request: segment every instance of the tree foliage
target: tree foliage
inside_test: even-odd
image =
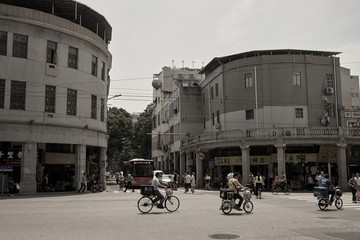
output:
[[[122,167],[122,162],[135,158],[140,158],[151,159],[151,135],[150,135],[152,128],[152,117],[153,105],[151,104],[147,106],[144,112],[139,115],[136,121],[133,122],[133,116],[125,110],[121,108],[117,108],[113,107],[109,109],[108,114],[107,127],[108,125],[108,146],[107,150],[108,160],[108,170],[113,171],[120,171]]]

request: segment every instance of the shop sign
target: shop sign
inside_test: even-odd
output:
[[[336,163],[337,159],[337,146],[334,144],[327,144],[325,145],[321,145],[319,151],[319,162],[325,162]]]
[[[201,160],[205,159],[204,158],[204,153],[200,152],[198,155],[198,159]]]
[[[215,160],[215,165],[218,166],[225,166],[238,165],[242,165],[242,157],[240,156],[234,156],[230,157],[216,157]],[[250,156],[250,165],[266,165],[270,163],[270,156]]]
[[[270,163],[270,156],[250,156],[250,165],[266,165]]]
[[[1,151],[0,149],[0,163],[1,165],[14,166],[21,166],[22,152],[21,150],[12,150],[8,149],[6,150],[2,149]]]
[[[306,161],[306,155],[304,154],[285,154],[285,162],[297,163],[301,163]]]
[[[13,170],[13,166],[0,166],[0,172],[12,172]]]

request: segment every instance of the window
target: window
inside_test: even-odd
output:
[[[295,118],[303,118],[303,108],[295,108]]]
[[[330,87],[332,88],[334,87],[333,74],[326,74],[326,87]]]
[[[214,89],[212,85],[211,90],[211,99],[215,98],[214,97]]]
[[[0,31],[0,55],[7,55],[7,32],[4,32]]]
[[[293,73],[293,86],[301,86],[301,73],[299,72],[295,72],[297,73]]]
[[[101,121],[104,122],[105,118],[105,101],[102,97],[101,102]]]
[[[68,67],[70,68],[77,69],[78,67],[78,49],[71,47],[69,47],[68,58]]]
[[[97,57],[93,56],[92,57],[91,73],[92,75],[97,76],[97,61],[98,61]]]
[[[21,110],[25,110],[25,105],[26,87],[26,82],[16,81],[11,81],[10,109]]]
[[[28,37],[24,35],[16,34],[14,34],[13,43],[13,57],[26,58],[27,58],[27,49]]]
[[[91,118],[93,119],[97,119],[97,96],[93,95],[91,97]]]
[[[4,106],[5,90],[5,81],[4,79],[0,79],[0,108],[2,108],[3,110]]]
[[[217,116],[216,120],[218,120],[215,122],[220,123],[220,115],[219,111],[216,112],[217,114],[216,118]]]
[[[47,42],[47,54],[46,59],[47,63],[56,64],[57,62],[56,56],[57,44],[56,42],[48,41]]]
[[[213,112],[212,114],[212,125],[216,124],[215,123],[215,116]]]
[[[215,84],[215,96],[218,96],[219,95],[218,90],[218,84]]]
[[[253,87],[253,83],[252,74],[245,74],[245,88],[251,88]]]
[[[251,110],[246,110],[246,120],[249,120],[254,119],[254,110],[253,109]]]
[[[328,104],[328,116],[331,117],[335,117],[335,105],[333,104]],[[358,109],[357,107],[356,111]]]
[[[68,89],[67,92],[67,115],[71,115],[76,116],[77,104],[77,91],[72,89]]]
[[[56,88],[57,87],[53,86],[46,85],[45,92],[45,112],[55,113],[55,106],[56,92]]]
[[[105,80],[106,66],[104,62],[102,62],[101,74],[101,78],[104,82]]]

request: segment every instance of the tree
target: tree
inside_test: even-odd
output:
[[[131,159],[133,155],[131,146],[133,134],[133,128],[132,117],[125,109],[113,107],[109,109],[108,114],[107,126],[108,128],[108,146],[107,150],[108,160],[108,169],[114,171],[119,171],[122,162]]]
[[[138,120],[134,125],[134,132],[133,145],[132,143],[133,148],[133,152],[139,156],[137,157],[140,157],[146,159],[151,159],[151,144],[152,138],[150,134],[152,130],[152,113],[154,108],[154,104],[149,104],[143,113],[140,114]]]

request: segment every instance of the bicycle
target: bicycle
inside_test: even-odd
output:
[[[335,199],[329,201],[328,190],[326,187],[314,187],[314,196],[318,198],[319,199],[318,203],[318,207],[323,211],[330,205],[331,206],[333,202],[334,202],[337,209],[341,209],[343,205],[343,202],[341,198],[342,194],[340,187],[335,187],[334,190],[335,191],[334,195]]]
[[[141,186],[141,193],[143,196],[138,200],[137,205],[138,208],[140,212],[144,213],[148,213],[152,210],[153,206],[157,206],[157,202],[159,201],[156,196],[156,195],[153,194],[153,187],[151,186]],[[172,195],[173,191],[169,189],[165,189],[166,195],[164,201],[165,208],[170,212],[174,212],[178,209],[180,205],[180,201],[177,197]]]
[[[222,202],[220,208],[224,214],[229,214],[232,210],[233,208],[237,210],[241,210],[236,206],[236,204],[233,196],[234,194],[233,190],[225,189],[220,189],[220,198],[222,198]],[[250,200],[252,196],[250,191],[247,189],[245,189],[243,195],[243,208],[246,213],[251,213],[253,209],[253,204]]]
[[[281,188],[280,184],[275,183],[272,187],[272,193],[273,195],[277,195],[279,191],[280,193],[281,191],[285,193],[286,195],[290,195],[289,194],[291,190],[291,189],[290,185],[285,183]]]

